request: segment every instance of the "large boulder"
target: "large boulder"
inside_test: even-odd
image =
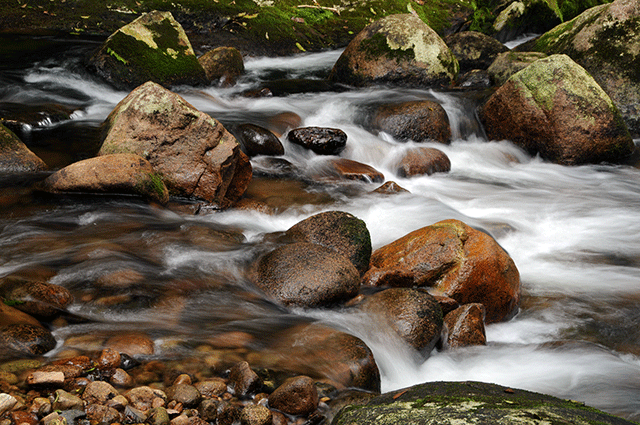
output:
[[[480,111],[480,117],[489,138],[495,140],[508,139],[533,154],[539,153],[542,157],[556,163],[567,165],[607,162],[620,162],[634,151],[633,141],[618,110],[609,97],[585,70],[565,55],[553,55],[537,61],[515,74],[489,98]]]
[[[46,164],[30,150],[27,147],[13,132],[0,123],[0,173],[22,173],[42,171],[47,168]]]
[[[418,17],[411,14],[401,14],[388,16],[373,23],[362,30],[349,44],[333,67],[330,76],[331,81],[357,86],[366,86],[380,84],[391,84],[420,87],[431,86],[448,86],[457,76],[460,67],[455,57],[440,37]]]
[[[497,86],[501,86],[514,74],[530,65],[531,63],[548,56],[544,53],[540,52],[526,52],[510,51],[508,52],[500,53],[491,64],[487,70],[492,83]]]
[[[437,424],[511,424],[518,425],[551,423],[561,425],[585,425],[590,424],[631,425],[632,422],[597,410],[577,401],[559,399],[551,396],[518,389],[509,388],[494,384],[475,382],[430,382],[403,389],[395,390],[376,397],[362,405],[347,405],[334,418],[331,425],[349,425],[414,424],[418,425]]]
[[[459,220],[445,220],[417,230],[373,252],[371,259],[371,267],[364,277],[363,282],[368,285],[402,287],[432,287],[462,304],[473,303],[480,303],[485,306],[487,313],[486,322],[496,322],[508,319],[517,312],[520,298],[520,282],[519,273],[512,259],[497,243],[490,235],[474,229]]]
[[[464,31],[444,37],[444,41],[451,50],[458,61],[461,73],[474,69],[487,69],[498,55],[510,50],[496,39],[476,31]]]
[[[183,84],[194,85],[204,84],[208,82],[204,69],[199,62],[183,29],[170,12],[153,11],[145,14],[113,33],[91,57],[88,66],[100,76],[119,89],[132,89],[148,81],[153,81],[166,87]]]
[[[241,52],[232,47],[219,47],[207,52],[198,59],[204,70],[208,79],[222,86],[232,86],[244,71],[244,64]]]
[[[448,144],[451,140],[451,129],[447,113],[441,105],[435,102],[427,100],[403,102],[398,104],[389,104],[378,107],[372,119],[371,124],[373,128],[383,131],[402,141],[426,142],[433,141]]]
[[[137,195],[149,200],[164,204],[169,201],[169,193],[161,177],[147,160],[135,154],[111,154],[88,159],[74,163],[50,175],[41,185],[43,190],[53,193],[84,193],[117,194],[130,194]]]
[[[543,35],[533,43],[533,49],[547,53],[565,53],[587,70],[610,97],[617,106],[632,133],[640,135],[640,3],[636,0],[617,0],[612,3],[599,6],[589,9],[574,19],[559,25]]]
[[[195,108],[178,95],[153,82],[148,82],[133,91],[119,103],[103,123],[104,140],[99,154],[134,153],[148,160],[162,179],[172,194],[198,198],[225,206],[238,200],[244,193],[251,178],[251,166],[246,155],[242,153],[234,137],[215,119]]]
[[[514,39],[521,35],[528,33],[540,33],[545,31],[560,23],[562,19],[562,14],[558,6],[558,2],[547,0],[517,0],[519,1],[503,2],[506,6],[501,10],[493,23],[491,30],[492,34],[499,40],[503,42]]]

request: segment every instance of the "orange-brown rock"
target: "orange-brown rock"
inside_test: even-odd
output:
[[[400,177],[410,177],[424,175],[429,175],[440,172],[449,172],[451,168],[451,163],[447,155],[438,149],[424,147],[421,147],[408,150],[398,165],[397,172]]]
[[[324,177],[331,180],[337,177],[338,179],[357,180],[368,183],[373,182],[384,182],[384,175],[379,171],[369,165],[345,158],[333,158],[328,161],[328,171],[327,169],[328,176]]]
[[[207,52],[197,59],[203,68],[209,80],[224,87],[233,86],[244,71],[244,64],[241,52],[232,47],[226,47],[222,46],[214,49]]]
[[[517,312],[520,298],[520,282],[519,273],[513,260],[497,243],[490,235],[474,229],[459,220],[445,220],[432,225],[419,229],[377,250],[372,254],[371,267],[362,280],[365,284],[379,286],[398,286],[402,287],[423,286],[432,287],[462,304],[473,303],[480,303],[485,306],[487,313],[486,321],[490,323],[508,319]]]
[[[27,147],[15,134],[2,124],[0,122],[0,172],[7,173],[17,173],[42,171],[47,168],[46,164]]]
[[[420,100],[380,106],[377,110],[372,120],[372,127],[389,134],[402,141],[426,142],[431,141],[448,144],[451,140],[452,135],[449,120],[445,110],[440,104],[429,100]]]
[[[448,332],[446,344],[449,348],[452,348],[486,344],[486,337],[484,323],[485,309],[483,305],[478,303],[473,303],[461,306],[446,315],[444,319]]]

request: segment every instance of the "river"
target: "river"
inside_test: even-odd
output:
[[[475,117],[475,93],[379,88],[248,98],[241,93],[260,87],[265,81],[284,78],[324,78],[341,52],[335,51],[284,58],[246,58],[246,73],[234,88],[176,88],[192,105],[229,125],[244,122],[263,123],[281,111],[299,114],[305,126],[339,127],[348,134],[347,148],[341,156],[371,165],[411,193],[386,196],[370,193],[379,184],[352,182],[305,185],[290,181],[272,181],[263,200],[278,210],[276,214],[234,210],[193,215],[174,208],[161,208],[130,198],[44,196],[3,182],[0,192],[0,276],[27,272],[72,290],[75,299],[69,311],[91,321],[67,324],[53,330],[59,344],[52,357],[73,337],[108,330],[144,330],[154,337],[159,354],[175,346],[171,341],[203,338],[205,334],[233,330],[251,331],[268,340],[274,328],[301,321],[320,321],[360,337],[371,347],[382,374],[382,390],[388,391],[428,380],[478,380],[546,393],[584,403],[633,420],[640,420],[640,171],[633,166],[589,165],[570,167],[555,165],[529,155],[507,141],[487,141]],[[315,213],[330,210],[348,211],[366,222],[375,249],[414,230],[444,219],[457,218],[492,235],[513,258],[522,277],[523,297],[520,313],[509,322],[487,326],[487,346],[437,352],[424,360],[363,317],[339,310],[286,310],[263,297],[242,275],[245,266],[264,247],[266,235],[284,230]],[[45,121],[24,131],[34,149],[55,166],[69,161],[68,149],[91,151],[96,128],[126,93],[114,90],[86,73],[80,59],[98,44],[47,39],[20,38],[0,66],[0,105],[6,110],[57,103],[73,110],[71,120]],[[451,122],[454,141],[449,145],[425,144],[443,150],[451,159],[451,173],[402,179],[393,172],[402,152],[412,146],[366,130],[361,123],[368,108],[382,101],[431,99],[443,104]],[[292,145],[283,139],[285,158],[311,177],[321,171],[323,159]],[[101,278],[121,269],[142,278],[138,284],[121,288],[101,285]],[[176,319],[176,304],[185,305]]]

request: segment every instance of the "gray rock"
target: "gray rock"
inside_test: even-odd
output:
[[[0,123],[0,172],[5,173],[22,173],[42,171],[47,169],[46,164],[30,150],[27,147],[15,134],[6,127]]]

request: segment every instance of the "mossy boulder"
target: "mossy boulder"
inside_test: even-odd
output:
[[[244,61],[241,53],[237,48],[223,46],[214,49],[207,52],[197,59],[205,71],[207,78],[212,82],[224,87],[233,86],[244,71]]]
[[[188,85],[200,85],[208,82],[204,69],[198,60],[188,39],[181,25],[175,20],[170,12],[152,11],[141,16],[113,33],[90,59],[88,66],[104,79],[119,89],[132,89],[148,81],[153,81],[166,87],[183,84]]]
[[[545,31],[562,22],[563,17],[557,0],[520,0],[506,3],[506,7],[500,11],[492,25],[491,32],[494,37],[503,42],[514,39],[523,34],[530,33],[540,33]]]
[[[506,82],[512,75],[528,66],[532,63],[547,56],[545,53],[539,52],[530,52],[508,51],[509,52],[500,53],[491,64],[487,70],[492,83],[497,86],[500,86]]]
[[[629,156],[634,151],[634,143],[618,110],[609,97],[588,73],[566,55],[553,55],[537,61],[515,74],[489,98],[480,111],[480,118],[490,139],[497,140],[508,139],[533,154],[539,153],[542,157],[559,164],[568,165],[607,162],[617,163]]]
[[[367,86],[379,84],[388,84],[419,87],[440,86],[448,86],[458,75],[459,67],[457,59],[436,32],[414,14],[400,14],[386,17],[371,24],[364,29],[351,41],[334,66],[329,77],[333,81],[355,86]]]
[[[634,423],[586,406],[579,402],[559,399],[551,396],[518,389],[509,388],[494,384],[475,382],[430,382],[383,394],[374,398],[362,405],[350,405],[343,408],[333,419],[332,425],[371,425],[404,424],[424,425],[439,424],[536,424],[580,425],[603,424],[629,425]]]
[[[46,164],[37,156],[9,129],[0,123],[0,173],[8,174],[13,173],[25,173],[42,171],[47,168]]]
[[[587,70],[610,97],[617,106],[632,133],[640,135],[640,2],[633,0],[618,0],[612,3],[591,8],[572,20],[561,24],[544,34],[531,44],[532,49],[550,54],[557,53],[566,54]]]
[[[461,72],[465,72],[474,69],[487,69],[498,55],[509,50],[509,49],[496,39],[476,31],[464,31],[444,37],[444,41],[451,50],[459,63]]]

